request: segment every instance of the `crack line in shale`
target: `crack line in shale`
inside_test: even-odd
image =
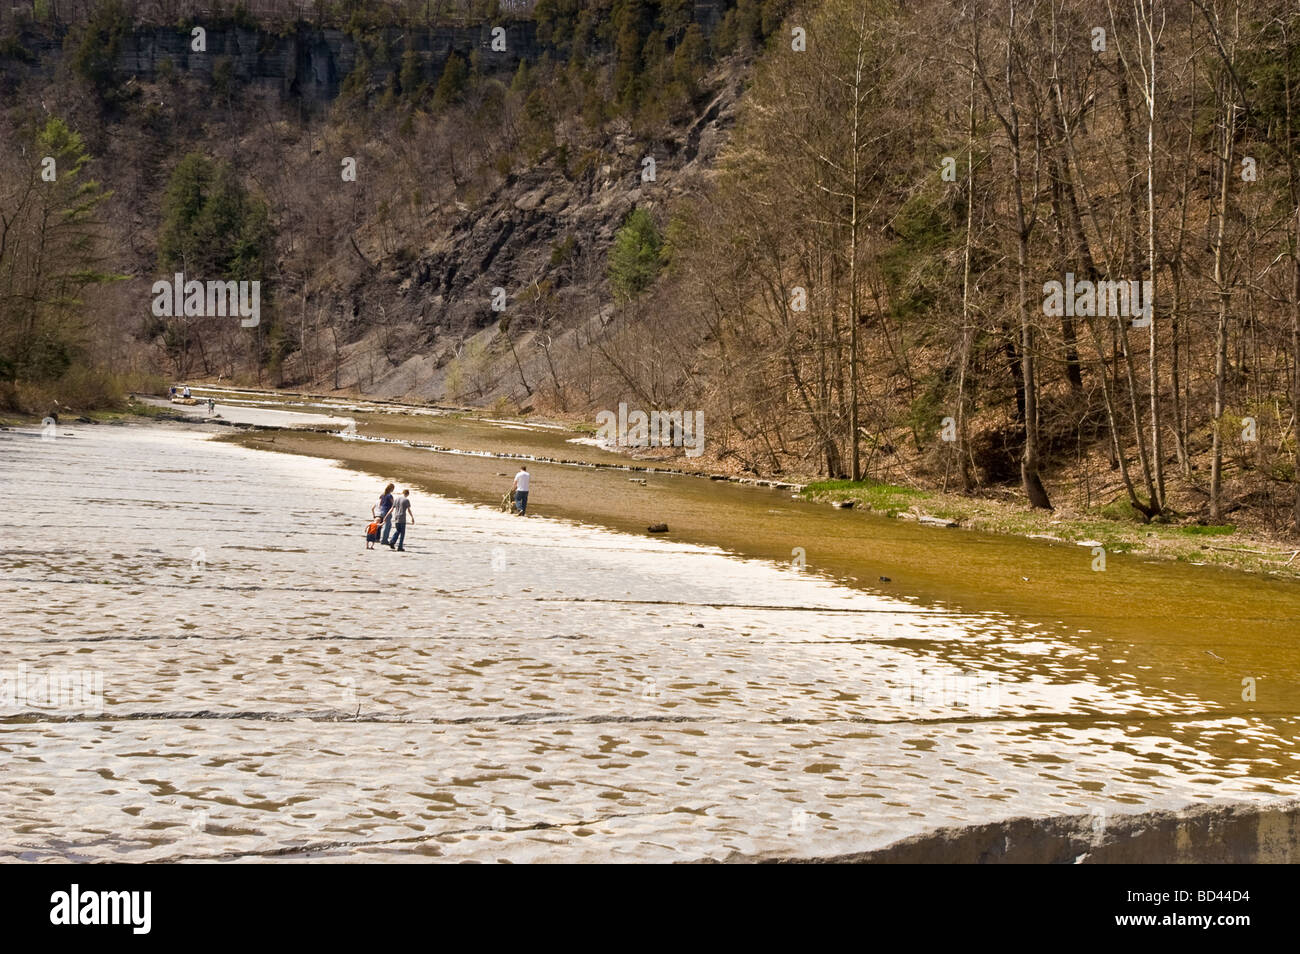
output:
[[[690,608],[761,610],[852,615],[883,615],[900,614],[961,620],[1011,619],[1011,615],[998,612],[965,612],[960,610],[929,609],[903,604],[896,607],[880,608],[827,607],[767,604],[747,604],[584,597],[538,597],[526,598],[533,602],[614,604]],[[37,584],[100,585],[144,590],[161,587],[181,589],[206,589],[229,592],[273,592],[330,593],[371,595],[387,592],[383,590],[312,587],[280,587],[256,585],[211,585],[207,584],[100,580],[92,579],[55,579],[0,577],[0,582]],[[491,584],[481,584],[464,591],[432,590],[431,596],[450,599],[483,600],[494,596],[498,599],[522,599],[518,597],[480,591]],[[1216,622],[1289,622],[1291,617],[1269,616],[1226,617],[1222,615],[1189,616],[1179,615],[1182,620],[1212,620]],[[1137,618],[1133,613],[1104,614],[1088,613],[1053,613],[1053,619],[1106,620],[1110,619],[1131,620]],[[880,594],[887,598],[898,599],[888,594]]]
[[[905,605],[888,608],[858,608],[755,604],[739,604],[719,602],[699,602],[580,597],[529,597],[529,601],[564,603],[572,602],[621,604],[695,608],[769,610],[820,613],[855,614],[900,614],[950,617],[957,618],[963,615],[953,611],[920,609]],[[250,592],[264,591],[281,592],[362,594],[376,594],[386,591],[375,589],[363,589],[250,585],[243,586],[182,583],[126,581],[120,582],[90,579],[49,579],[4,577],[2,581],[43,585],[47,584],[98,585],[133,587],[141,590],[161,587],[181,589]],[[440,598],[482,599],[492,594],[479,592],[434,590],[429,595]],[[479,584],[474,590],[483,589]],[[510,599],[520,599],[511,595]]]
[[[1123,726],[1173,724],[1201,720],[1218,720],[1235,715],[1231,710],[1196,711],[1152,716],[1141,712],[1055,713],[1027,713],[985,716],[938,716],[925,718],[895,719],[849,716],[817,718],[791,717],[760,719],[742,719],[695,715],[583,715],[561,712],[527,713],[514,715],[413,718],[381,713],[363,715],[338,711],[248,711],[185,710],[115,714],[71,714],[59,717],[33,710],[0,717],[0,724],[12,726],[157,721],[249,721],[282,723],[295,722],[451,726],[465,725],[554,724],[657,724],[706,723],[714,725],[829,725],[839,723],[889,726],[916,725],[1031,723],[1070,725],[1074,724]],[[1251,719],[1295,719],[1294,711],[1249,712]]]
[[[731,637],[712,637],[707,633],[690,636],[691,643],[714,638],[727,648],[744,644],[735,641],[747,638],[746,642],[764,647],[777,646],[911,646],[929,648],[951,645],[973,646],[979,644],[978,640],[959,641],[917,637],[870,637],[847,639],[836,638],[789,640],[767,640],[753,634],[736,634]],[[502,638],[500,634],[429,634],[421,632],[377,636],[367,635],[344,635],[269,634],[258,631],[257,638],[275,642],[407,642],[413,639],[424,641],[443,640],[470,641],[487,640],[499,645]],[[17,645],[33,646],[126,641],[151,642],[200,640],[216,642],[223,640],[242,640],[246,634],[212,635],[194,634],[141,634],[131,635],[113,634],[71,637],[42,636],[10,638],[0,646]],[[588,633],[526,637],[541,640],[583,640],[596,638]],[[628,647],[619,647],[601,651],[622,654],[628,652]]]

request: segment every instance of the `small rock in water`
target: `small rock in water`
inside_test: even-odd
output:
[[[855,502],[851,500],[847,500],[845,501],[837,501],[832,504],[836,509],[853,509]]]
[[[887,576],[879,576],[879,582],[891,582],[891,578]]]
[[[664,533],[668,532],[668,526],[664,523],[650,525],[648,528],[648,532],[653,533]]]
[[[936,517],[928,515],[918,515],[918,522],[924,525],[945,527],[946,528],[954,528],[958,526],[957,522],[946,518]]]

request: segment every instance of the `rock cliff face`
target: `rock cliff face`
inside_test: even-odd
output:
[[[155,79],[165,60],[178,72],[210,77],[219,62],[229,62],[232,78],[252,87],[277,91],[284,99],[299,99],[308,103],[327,103],[338,96],[343,79],[354,69],[358,55],[358,41],[342,30],[299,23],[286,34],[232,24],[203,25],[206,32],[206,51],[194,52],[190,30],[171,25],[140,25],[123,40],[116,67],[124,77]],[[498,24],[506,30],[506,51],[492,50],[492,25],[385,31],[384,38],[393,54],[393,63],[373,67],[372,81],[385,81],[407,48],[416,50],[425,64],[426,74],[436,78],[453,50],[465,58],[477,49],[484,72],[513,70],[520,60],[534,61],[553,48],[537,41],[536,24],[530,19],[504,19]],[[0,71],[33,72],[51,76],[60,57],[67,26],[48,30],[22,30],[17,38],[27,55],[0,54]],[[694,17],[707,34],[717,25],[729,4],[723,0],[694,3]]]
[[[283,97],[325,103],[337,97],[343,80],[355,67],[359,48],[353,37],[337,29],[316,29],[302,25],[286,37],[240,27],[220,27],[207,30],[206,52],[193,52],[190,33],[162,28],[134,33],[125,44],[117,66],[127,75],[153,79],[165,59],[178,71],[211,76],[217,63],[228,61],[234,78],[251,86],[276,90]],[[477,49],[484,72],[512,71],[520,60],[538,59],[545,50],[537,43],[535,25],[531,20],[501,23],[506,31],[506,51],[492,50],[492,26],[462,29],[448,28],[411,33],[398,30],[386,31],[385,40],[393,51],[413,49],[420,55],[429,76],[438,77],[452,51],[466,58]],[[383,82],[396,68],[396,64],[373,67],[371,81]]]
[[[447,397],[449,361],[473,342],[498,358],[498,371],[484,375],[490,383],[464,397],[483,405],[502,397],[526,405],[529,397],[520,381],[545,382],[550,359],[538,343],[549,339],[557,352],[600,338],[613,317],[602,263],[617,229],[635,207],[661,211],[678,195],[702,193],[736,116],[742,93],[742,76],[724,71],[713,78],[715,91],[692,122],[653,142],[626,134],[615,136],[606,146],[604,161],[580,174],[561,175],[551,163],[508,176],[493,193],[426,230],[432,237],[411,262],[388,261],[361,281],[396,291],[389,307],[407,336],[409,347],[391,358],[373,378],[363,356],[370,354],[366,313],[358,307],[349,337],[357,343],[353,360],[345,363],[342,380],[380,398],[442,399]],[[536,313],[523,304],[539,279],[555,287],[554,322],[542,335]],[[514,323],[516,353],[508,353],[491,305],[494,287],[506,291],[510,313],[524,316]],[[596,274],[582,274],[552,257],[567,244],[572,259],[593,253],[600,264]],[[655,159],[656,179],[644,182],[643,159]]]
[[[343,79],[354,69],[358,56],[358,42],[343,30],[300,25],[285,35],[234,25],[206,26],[206,49],[202,52],[193,51],[191,31],[165,26],[141,27],[123,39],[116,67],[124,78],[155,79],[166,62],[178,73],[211,77],[219,64],[228,63],[232,79],[249,87],[276,91],[283,99],[298,99],[308,103],[326,103],[338,97]],[[506,32],[506,51],[492,51],[492,27],[436,28],[415,33],[393,29],[384,34],[396,62],[407,48],[415,49],[423,61],[427,75],[437,78],[452,51],[466,58],[477,49],[483,70],[490,72],[513,70],[520,60],[537,60],[548,49],[537,42],[535,24],[529,20],[501,22]],[[61,56],[66,29],[47,33],[23,32],[18,39],[29,56],[0,56],[0,70],[52,75]],[[397,67],[397,63],[373,66],[371,81],[383,82]]]

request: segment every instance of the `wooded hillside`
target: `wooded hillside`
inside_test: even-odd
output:
[[[845,0],[719,3],[547,0],[532,4],[356,4],[212,8],[108,3],[45,5],[0,21],[0,211],[0,320],[10,404],[31,384],[81,366],[476,404],[586,418],[626,400],[646,409],[703,409],[710,457],[720,466],[768,474],[868,478],[979,492],[1013,487],[1034,508],[1064,497],[1088,507],[1117,506],[1141,519],[1189,516],[1218,524],[1243,511],[1281,532],[1300,521],[1300,114],[1300,14],[1292,0]],[[148,316],[146,287],[206,241],[242,249],[207,264],[262,262],[270,302],[258,329]],[[63,136],[52,120],[66,124],[65,151],[87,153],[75,169],[113,191],[60,221],[69,195],[41,185],[42,137]],[[185,200],[184,177],[223,185],[208,214]],[[164,54],[208,22],[214,56]],[[45,243],[54,221],[80,230],[63,242]]]

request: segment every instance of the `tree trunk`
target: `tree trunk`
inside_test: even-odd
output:
[[[956,416],[956,451],[961,488],[964,493],[970,491],[970,475],[968,460],[965,407],[966,403],[966,381],[971,345],[970,296],[971,263],[973,234],[973,211],[975,199],[973,172],[973,148],[976,131],[975,106],[975,65],[972,60],[968,111],[967,200],[966,225],[963,256],[962,311],[962,330],[959,363]]]
[[[1144,91],[1148,114],[1147,143],[1147,253],[1151,290],[1150,300],[1144,303],[1149,309],[1149,363],[1151,446],[1154,475],[1154,493],[1152,504],[1157,514],[1165,509],[1165,484],[1163,464],[1162,431],[1159,378],[1158,317],[1155,306],[1157,283],[1157,255],[1154,171],[1155,163],[1155,133],[1157,88],[1156,69],[1156,40],[1153,22],[1154,8],[1144,2],[1142,10],[1146,35],[1149,67],[1146,71]]]
[[[1218,218],[1213,247],[1214,263],[1213,277],[1217,291],[1218,307],[1215,342],[1211,480],[1210,485],[1210,518],[1217,522],[1222,518],[1221,484],[1222,480],[1222,419],[1226,404],[1226,377],[1228,330],[1231,289],[1226,276],[1225,247],[1229,186],[1235,135],[1236,106],[1233,85],[1225,75],[1221,80],[1224,97],[1224,110],[1219,168],[1220,186],[1216,213]]]
[[[1053,509],[1039,473],[1040,457],[1035,362],[1034,327],[1029,315],[1027,293],[1028,243],[1031,226],[1026,216],[1019,113],[1014,81],[1015,39],[1015,0],[1011,1],[1008,21],[1005,82],[1008,99],[1009,117],[1007,128],[1011,149],[1012,179],[1017,245],[1017,314],[1020,326],[1021,374],[1024,391],[1024,447],[1021,462],[1022,487],[1031,506],[1040,509]]]
[[[1288,237],[1292,255],[1291,335],[1293,475],[1293,514],[1296,532],[1300,533],[1300,177],[1297,173],[1297,159],[1291,146],[1293,140],[1292,91],[1290,72],[1283,70],[1284,124],[1283,153],[1287,157],[1289,197],[1294,208]],[[1284,25],[1283,34],[1283,49],[1289,49],[1288,35]]]
[[[849,419],[851,458],[851,479],[856,482],[862,479],[860,456],[858,370],[859,281],[858,277],[859,189],[859,140],[863,68],[865,21],[866,12],[864,7],[863,21],[859,29],[855,75],[852,93],[854,98],[852,126],[850,246],[849,269],[850,295],[850,346],[849,350],[850,378],[850,414]]]

